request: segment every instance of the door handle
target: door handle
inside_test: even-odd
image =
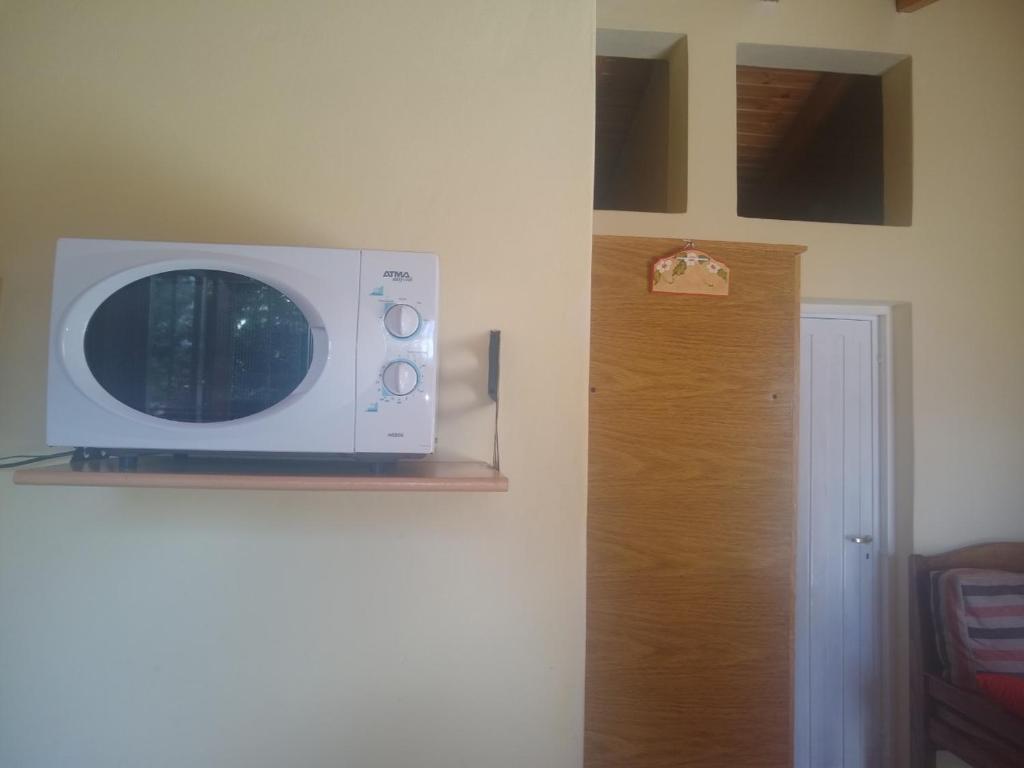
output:
[[[852,542],[858,544],[869,544],[873,542],[873,536],[869,535],[853,535],[846,537]]]

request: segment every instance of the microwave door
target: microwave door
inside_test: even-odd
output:
[[[85,330],[85,359],[94,378],[111,396],[139,413],[176,422],[203,423],[231,421],[265,411],[295,391],[311,367],[313,350],[311,327],[302,312],[284,293],[254,278],[220,270],[180,270],[154,274],[119,289],[98,307]]]
[[[356,334],[360,263],[359,252],[340,249],[64,239],[57,244],[47,400],[47,440],[51,445],[172,451],[207,451],[344,454],[353,452]]]

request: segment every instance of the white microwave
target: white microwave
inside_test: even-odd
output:
[[[60,239],[57,244],[52,303],[47,400],[47,441],[49,445],[147,451],[366,455],[370,457],[429,454],[435,440],[438,262],[435,253],[76,239]]]

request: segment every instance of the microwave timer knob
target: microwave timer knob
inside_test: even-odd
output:
[[[384,387],[391,395],[404,396],[409,394],[419,385],[419,374],[415,366],[408,361],[398,360],[390,363],[384,368],[382,376]]]
[[[418,331],[421,323],[421,316],[415,308],[407,304],[395,304],[388,308],[384,316],[384,325],[389,334],[396,338],[402,339],[411,337]]]

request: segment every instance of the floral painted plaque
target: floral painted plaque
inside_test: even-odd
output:
[[[651,292],[683,294],[695,294],[725,296],[729,294],[730,272],[726,264],[713,259],[709,254],[689,246],[679,252],[656,260],[651,266],[650,287]]]

